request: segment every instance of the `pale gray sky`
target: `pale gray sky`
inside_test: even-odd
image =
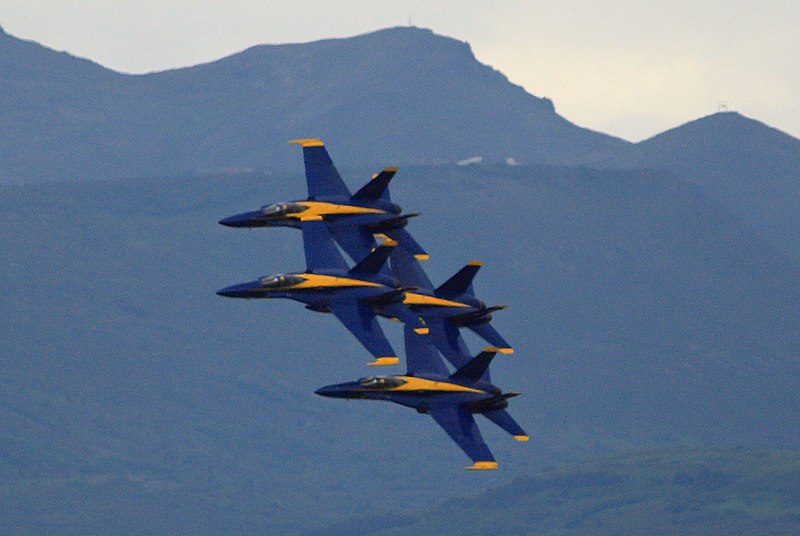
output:
[[[574,123],[635,141],[716,111],[724,100],[728,107],[800,138],[800,1],[718,1],[564,0],[560,2],[512,0],[491,2],[475,0],[445,1],[402,0],[184,1],[150,0],[0,0],[0,24],[8,33],[89,59],[121,72],[141,73],[208,62],[255,45],[310,41],[330,37],[347,37],[386,27],[411,24],[470,43],[478,60],[495,68],[535,95],[552,98],[559,113]]]

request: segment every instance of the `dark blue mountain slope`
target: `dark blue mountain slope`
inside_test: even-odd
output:
[[[500,471],[480,479],[462,469],[465,459],[431,420],[384,403],[335,405],[312,394],[320,385],[368,374],[365,351],[333,318],[280,302],[223,300],[213,291],[246,277],[304,268],[300,234],[288,229],[244,231],[218,226],[217,219],[264,200],[294,197],[304,181],[301,175],[238,175],[28,185],[0,188],[0,248],[4,253],[0,307],[0,419],[4,425],[0,441],[0,524],[13,530],[58,532],[285,533],[390,511],[401,516],[435,500],[506,483],[522,472],[599,452],[663,444],[744,445],[759,447],[798,447],[800,435],[797,425],[800,333],[797,267],[698,189],[662,174],[600,172],[579,168],[439,167],[402,168],[393,185],[393,198],[406,209],[424,212],[408,228],[432,255],[425,265],[437,285],[472,258],[486,261],[475,283],[485,301],[510,305],[493,320],[517,351],[497,358],[491,376],[503,388],[525,393],[515,399],[515,416],[532,437],[522,445],[487,427],[484,435],[501,463]],[[387,333],[401,349],[399,325],[385,323]],[[344,173],[351,186],[370,172]],[[467,339],[477,353],[481,341]]]

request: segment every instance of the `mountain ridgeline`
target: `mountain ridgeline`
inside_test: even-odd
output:
[[[297,169],[296,155],[286,150],[285,140],[314,134],[337,148],[337,164],[344,166],[382,160],[400,164],[450,162],[477,155],[496,162],[511,157],[521,161],[586,161],[626,142],[575,126],[556,114],[549,100],[534,97],[495,70],[476,61],[468,44],[411,27],[384,30],[356,37],[290,45],[261,45],[212,63],[145,75],[123,75],[84,60],[0,33],[0,128],[0,181],[25,182],[56,179],[141,177],[213,169]]]

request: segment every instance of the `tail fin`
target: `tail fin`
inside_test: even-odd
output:
[[[477,381],[481,379],[488,370],[489,365],[499,349],[493,347],[489,347],[472,359],[450,376],[451,379],[462,380]]]
[[[397,243],[392,240],[387,240],[356,264],[349,272],[351,274],[373,275],[379,273],[386,263],[392,250],[396,247]]]
[[[472,282],[477,272],[483,263],[479,261],[470,261],[470,262],[434,291],[436,295],[455,296],[466,294],[474,295],[474,291],[472,286]]]
[[[528,441],[528,435],[512,417],[506,410],[492,410],[482,413],[484,415],[498,426],[513,436],[519,441]]]
[[[309,198],[313,199],[319,196],[332,195],[350,196],[350,192],[333,163],[321,139],[312,138],[292,140],[289,142],[303,147],[305,169]]]
[[[398,170],[398,167],[388,167],[379,173],[373,176],[373,179],[362,187],[357,193],[352,196],[352,200],[376,200],[380,198],[389,201],[389,193],[387,189],[389,183]]]

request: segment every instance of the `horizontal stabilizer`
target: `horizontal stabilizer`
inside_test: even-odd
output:
[[[386,304],[381,306],[381,308],[388,316],[397,318],[402,322],[413,329],[419,334],[428,334],[429,330],[420,317],[401,301],[397,301],[395,302]]]
[[[492,410],[482,413],[484,415],[498,426],[513,436],[519,441],[527,441],[528,435],[512,417],[506,410]]]
[[[413,237],[406,229],[401,227],[393,230],[386,231],[386,234],[399,243],[400,247],[407,250],[416,258],[421,260],[425,260],[430,257],[425,250],[419,245]]]
[[[339,196],[350,197],[350,192],[333,163],[322,140],[314,138],[293,140],[289,142],[303,147],[305,169],[309,198],[314,199],[321,196]]]
[[[363,186],[352,198],[353,200],[374,201],[382,197],[388,201],[389,197],[387,187],[399,168],[393,167],[388,167],[375,176],[372,180]]]
[[[401,245],[401,246],[392,251],[390,257],[391,259],[392,271],[403,286],[412,286],[428,290],[433,290],[433,285],[427,275],[411,252]]]
[[[488,343],[497,348],[500,353],[507,354],[512,354],[514,350],[509,344],[496,330],[490,323],[486,322],[481,324],[467,325],[467,327],[488,342]]]
[[[472,282],[475,276],[482,265],[481,261],[471,261],[439,287],[435,292],[437,296],[457,296],[465,294],[474,295],[472,287]]]

